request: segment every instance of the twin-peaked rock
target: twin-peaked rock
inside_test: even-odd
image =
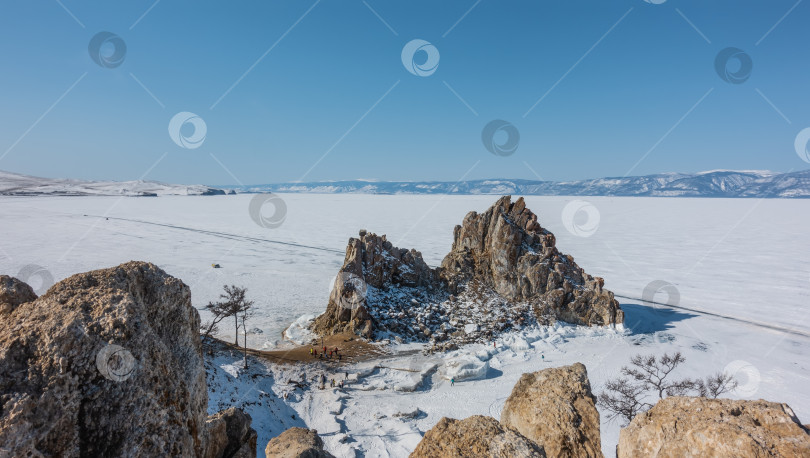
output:
[[[375,331],[389,331],[407,338],[458,343],[487,339],[511,327],[533,320],[546,324],[559,320],[575,324],[591,326],[623,323],[623,313],[612,292],[603,289],[604,279],[588,275],[568,256],[556,249],[554,235],[540,225],[536,215],[527,208],[522,197],[512,204],[510,196],[504,196],[484,213],[469,212],[461,225],[455,227],[452,249],[438,268],[429,268],[418,251],[396,248],[383,236],[361,231],[360,238],[350,238],[343,266],[338,275],[325,313],[315,321],[314,330],[322,335],[348,331],[371,338]]]

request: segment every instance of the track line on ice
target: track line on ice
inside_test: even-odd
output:
[[[135,223],[159,226],[173,229],[189,231],[229,239],[239,239],[249,241],[270,243],[315,250],[339,254],[346,254],[342,251],[328,248],[299,244],[291,242],[286,242],[275,240],[214,231],[205,230],[154,222],[125,218],[85,214],[82,216],[101,218],[131,222]]]
[[[778,325],[765,322],[756,321],[738,317],[697,309],[646,300],[639,298],[621,295],[614,293],[614,296],[659,306],[688,311],[701,314],[739,322],[763,328],[810,338],[810,333],[803,331]]]

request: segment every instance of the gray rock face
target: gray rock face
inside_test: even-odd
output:
[[[270,440],[265,450],[266,457],[285,458],[334,458],[334,456],[323,449],[323,442],[315,430],[311,430],[303,428],[294,427],[287,430],[277,437]]]
[[[602,457],[600,430],[600,417],[595,405],[596,399],[592,393],[585,366],[579,363],[573,365],[547,369],[532,373],[523,374],[505,403],[501,416],[501,424],[515,429],[529,439],[542,446],[550,456],[561,457]]]
[[[141,262],[130,262],[117,267],[75,275],[55,285],[44,295],[33,301],[22,303],[9,313],[0,315],[0,447],[14,456],[37,455],[74,457],[79,456],[213,456],[208,454],[209,430],[206,423],[207,393],[199,333],[199,315],[191,305],[189,287],[153,265]]]
[[[470,212],[455,230],[452,250],[435,270],[426,265],[419,251],[396,248],[385,237],[361,231],[360,238],[350,238],[343,266],[339,272],[325,313],[316,319],[312,329],[321,335],[348,332],[371,338],[376,330],[386,330],[413,340],[432,341],[435,347],[445,349],[459,344],[490,339],[500,332],[535,320],[547,325],[558,319],[570,323],[590,326],[623,323],[624,315],[612,292],[605,289],[603,279],[586,274],[573,260],[556,249],[554,235],[539,225],[536,215],[526,208],[522,197],[512,204],[510,196],[504,196],[484,213]]]
[[[5,275],[0,275],[0,314],[10,313],[21,304],[35,300],[38,297],[30,286],[16,278]]]
[[[496,420],[490,417],[480,416],[474,416],[461,420],[443,418],[432,428],[426,432],[422,440],[409,457],[414,458],[459,457],[489,457],[496,458],[505,457],[516,458],[545,457],[546,454],[542,448],[513,429],[502,425]]]
[[[623,323],[623,312],[611,292],[603,289],[604,280],[587,274],[574,262],[573,257],[561,253],[555,246],[556,240],[553,234],[539,225],[536,215],[527,208],[522,197],[512,204],[510,196],[504,196],[484,213],[469,212],[461,225],[455,228],[452,250],[442,261],[442,274],[452,290],[457,291],[472,282],[488,287],[508,301],[531,303],[538,319],[542,321],[560,320],[571,323],[590,326]]]
[[[635,417],[626,428],[621,429],[617,451],[618,458],[645,456],[652,457],[681,457],[685,456],[716,457],[810,457],[810,435],[788,405],[760,400],[755,401],[680,397],[670,397],[659,401],[652,409]]]

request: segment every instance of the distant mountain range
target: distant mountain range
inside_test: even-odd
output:
[[[147,181],[83,181],[79,180],[40,178],[0,171],[0,195],[113,195],[136,196],[185,195],[220,195],[234,193],[320,193],[324,194],[345,193],[382,194],[534,195],[595,196],[706,197],[745,198],[810,198],[810,170],[785,173],[762,171],[734,171],[719,170],[692,174],[670,173],[631,177],[621,177],[561,182],[530,180],[497,179],[450,182],[417,181],[409,182],[384,182],[358,180],[268,184],[264,185],[229,186],[181,185]]]
[[[792,198],[810,198],[810,170],[787,173],[776,173],[764,171],[730,171],[720,170],[692,174],[676,173],[667,173],[643,176],[606,178],[563,182],[504,179],[474,180],[457,182],[407,182],[341,181],[291,183],[230,187],[240,192],[315,193],[413,194],[506,195],[625,196],[681,197]]]
[[[122,182],[110,181],[88,181],[68,179],[56,179],[36,177],[0,171],[0,195],[74,196],[97,195],[134,196],[187,195],[209,195],[226,194],[225,190],[202,185],[183,185],[169,184],[152,181],[126,181]]]

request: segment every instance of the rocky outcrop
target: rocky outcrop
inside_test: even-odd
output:
[[[395,307],[397,303],[405,302],[410,303],[410,299],[426,298],[440,287],[436,272],[427,265],[418,251],[395,248],[385,235],[381,236],[361,230],[358,238],[351,238],[347,247],[344,263],[337,276],[331,292],[326,312],[317,318],[314,324],[314,330],[321,334],[331,334],[343,332],[350,332],[371,338],[375,320],[371,313]],[[384,317],[378,316],[377,321]]]
[[[270,440],[265,450],[266,457],[287,458],[334,458],[332,454],[324,450],[324,445],[322,439],[318,436],[317,431],[298,427],[294,427],[285,431],[280,435]]]
[[[424,437],[410,456],[412,458],[461,457],[508,457],[512,458],[545,457],[546,455],[542,447],[534,443],[512,428],[502,426],[498,421],[490,417],[480,416],[473,416],[463,420],[443,418],[432,428],[425,433]]]
[[[0,275],[0,315],[11,312],[21,304],[35,300],[37,296],[34,291],[30,286],[16,278],[5,275]]]
[[[600,417],[595,405],[596,398],[592,393],[585,366],[579,363],[573,365],[547,369],[532,373],[524,373],[513,389],[503,408],[501,415],[501,423],[516,430],[529,439],[542,446],[550,457],[602,457],[600,431]]]
[[[248,414],[239,409],[232,407],[209,417],[206,421],[206,426],[209,433],[209,439],[206,458],[213,458],[226,457],[233,458],[255,458],[257,450],[257,432],[251,428],[252,419]]]
[[[587,274],[574,261],[572,256],[561,253],[555,246],[555,235],[540,226],[536,215],[527,208],[522,197],[512,204],[510,196],[504,196],[484,213],[469,212],[462,223],[455,228],[452,250],[441,263],[442,273],[452,290],[457,292],[472,281],[493,290],[510,302],[531,302],[537,318],[543,321],[563,320],[570,323],[590,326],[623,323],[623,313],[611,292],[603,289],[604,280]]]
[[[332,290],[326,312],[315,320],[313,330],[321,335],[348,332],[371,338],[376,331],[388,331],[408,339],[434,342],[434,346],[443,349],[468,342],[489,340],[502,331],[531,322],[549,324],[558,319],[569,323],[592,326],[623,323],[623,313],[612,292],[606,290],[602,279],[588,275],[568,256],[556,250],[554,235],[539,225],[536,215],[526,208],[522,197],[512,204],[510,196],[504,196],[484,213],[470,212],[455,230],[452,249],[438,268],[430,269],[418,251],[394,247],[385,237],[361,231],[359,238],[350,238],[345,259]]]
[[[208,400],[199,334],[199,315],[191,305],[189,288],[154,265],[140,262],[130,262],[117,267],[75,275],[51,287],[44,296],[18,305],[12,312],[0,315],[0,447],[13,456],[226,456],[209,451],[209,431],[206,412]],[[229,438],[228,419],[224,419]]]
[[[681,397],[669,397],[658,402],[652,409],[635,417],[626,428],[621,430],[617,452],[618,458],[643,456],[656,457],[678,457],[689,456],[712,457],[810,457],[810,434],[787,405],[760,400],[754,401]]]

